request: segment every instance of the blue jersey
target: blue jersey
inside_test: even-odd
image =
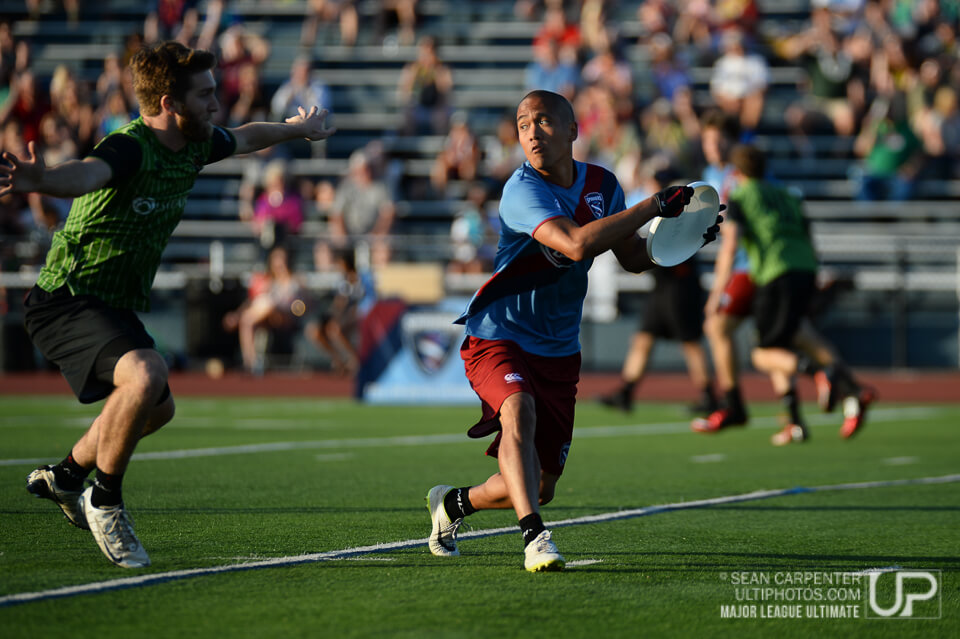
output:
[[[548,182],[526,162],[515,172],[504,187],[500,203],[500,237],[494,264],[494,274],[476,293],[457,323],[466,324],[466,334],[482,339],[515,341],[524,351],[537,355],[555,357],[571,355],[580,351],[579,335],[583,303],[587,289],[587,274],[593,258],[576,262],[534,240],[532,236],[538,227],[548,220],[566,216],[581,226],[624,209],[624,194],[615,176],[601,167],[574,161],[576,175],[572,187],[564,188]]]

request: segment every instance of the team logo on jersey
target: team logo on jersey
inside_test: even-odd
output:
[[[504,376],[505,382],[510,383],[515,383],[525,381],[521,374],[517,373],[509,373]]]
[[[602,217],[604,212],[604,199],[602,194],[598,192],[592,192],[585,195],[584,199],[594,217],[598,219]]]
[[[546,246],[542,244],[539,244],[541,251],[547,259],[554,267],[561,268],[570,268],[574,262],[569,258],[559,251]]]
[[[402,338],[418,367],[429,376],[438,373],[444,366],[462,338],[463,328],[452,323],[456,316],[445,313],[420,313],[412,312],[404,315],[401,321]]]
[[[157,203],[154,198],[146,197],[138,197],[133,200],[132,205],[134,212],[140,215],[148,215],[156,209]]]

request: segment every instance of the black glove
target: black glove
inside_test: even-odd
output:
[[[703,235],[704,241],[701,248],[711,242],[715,241],[720,231],[720,225],[723,221],[723,215],[718,215],[714,225],[708,228]],[[726,205],[720,205],[719,211],[722,211],[726,209]]]
[[[671,186],[656,193],[655,196],[661,217],[676,217],[682,212],[684,207],[690,202],[695,190],[688,186]]]

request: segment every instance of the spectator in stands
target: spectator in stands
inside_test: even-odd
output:
[[[608,48],[615,39],[614,30],[608,23],[609,16],[607,11],[610,0],[583,0],[580,7],[579,24],[579,29],[581,37],[581,44],[589,58]]]
[[[68,160],[77,158],[78,154],[76,144],[70,136],[68,127],[59,115],[53,112],[49,112],[42,118],[40,126],[40,147],[45,163],[52,166]]]
[[[97,140],[98,123],[95,110],[90,99],[87,84],[72,78],[64,84],[63,90],[52,105],[54,112],[58,114],[67,125],[78,150],[78,157],[83,157],[92,149]]]
[[[80,12],[80,0],[62,0],[62,4],[66,13],[69,23],[74,24],[78,21]],[[32,19],[38,19],[44,8],[41,0],[26,0],[26,5],[28,12]]]
[[[197,34],[199,25],[198,0],[154,0],[144,22],[144,40],[146,44],[151,45],[163,40],[175,40],[185,45],[189,45]]]
[[[638,134],[632,119],[621,118],[617,111],[616,97],[605,85],[591,85],[579,92],[574,102],[580,128],[580,134],[574,144],[574,156],[577,160],[598,164],[612,170],[622,158],[639,144]]]
[[[290,256],[285,246],[275,246],[268,254],[265,272],[253,274],[248,290],[248,299],[237,309],[223,317],[224,330],[238,333],[243,365],[246,371],[255,375],[262,375],[264,371],[263,353],[257,346],[256,331],[263,329],[280,334],[282,338],[288,338],[295,330],[306,309],[306,305],[303,299],[305,291],[299,277],[292,272]]]
[[[674,45],[669,35],[665,33],[657,33],[649,39],[649,47],[651,59],[649,66],[649,71],[657,91],[658,95],[672,101],[675,93],[682,88],[688,88],[692,85],[688,70],[676,54]]]
[[[337,22],[339,27],[340,44],[344,46],[353,46],[356,42],[358,33],[359,19],[355,0],[309,0],[306,4],[306,16],[301,29],[301,46],[311,50],[315,44],[320,23]]]
[[[5,100],[16,69],[16,42],[10,22],[6,20],[0,20],[0,104],[2,104]]]
[[[46,97],[37,85],[36,77],[30,69],[17,74],[11,87],[11,93],[6,103],[0,106],[0,125],[11,119],[18,123],[22,129],[23,137],[26,142],[36,142],[39,138],[39,127],[41,121],[51,107]]]
[[[809,87],[802,89],[801,99],[790,105],[786,111],[784,117],[798,149],[803,155],[810,156],[814,154],[808,137],[820,128],[820,120],[825,118],[832,133],[847,137],[855,135],[859,111],[863,108],[864,82],[857,72],[857,62],[840,34],[833,30],[828,11],[824,8],[814,8],[811,14],[811,26],[802,32],[783,40],[776,48],[779,55],[786,60],[801,60],[807,73]]]
[[[696,140],[688,136],[688,130],[679,120],[674,113],[671,103],[664,98],[659,98],[640,114],[640,131],[644,132],[642,145],[649,155],[655,152],[661,153],[671,158],[671,164],[677,168],[682,174],[690,174],[694,163],[693,158],[695,154],[694,147]]]
[[[467,114],[462,111],[458,111],[450,118],[450,129],[444,141],[443,146],[435,160],[431,172],[431,184],[437,196],[444,198],[449,180],[473,180],[476,176],[481,157],[481,152],[479,143],[469,124]]]
[[[289,236],[299,235],[304,217],[303,202],[297,189],[293,187],[288,174],[288,163],[282,159],[274,159],[267,164],[263,173],[263,190],[258,196],[254,205],[250,222],[262,248],[266,251],[271,251],[275,246],[286,244]]]
[[[482,137],[483,161],[482,176],[489,181],[491,186],[491,197],[498,198],[503,185],[510,176],[523,161],[523,151],[518,139],[514,113],[505,113],[498,121],[494,135],[490,135]]]
[[[957,90],[951,86],[940,86],[935,92],[931,107],[918,114],[917,129],[928,161],[923,172],[927,177],[935,179],[951,179],[960,176],[960,106],[958,102]]]
[[[237,126],[244,122],[254,120],[266,120],[269,116],[270,105],[264,94],[259,67],[251,62],[241,66],[238,70],[238,79],[237,94],[231,102],[224,102],[224,109],[228,126]]]
[[[560,57],[569,62],[577,60],[582,44],[581,32],[578,24],[569,20],[563,2],[556,0],[547,3],[544,11],[542,23],[533,38],[534,51],[547,41],[556,43]]]
[[[534,58],[524,69],[524,85],[527,90],[543,89],[565,96],[569,100],[573,100],[580,83],[580,69],[575,61],[560,59],[560,44],[554,39],[546,38],[534,46]]]
[[[872,104],[854,144],[854,153],[863,160],[862,174],[856,195],[857,199],[869,201],[882,200],[912,200],[916,190],[916,181],[924,160],[922,144],[910,125],[906,109],[906,98],[902,92],[897,92],[890,96],[878,96]]]
[[[450,235],[452,255],[446,269],[452,273],[479,273],[488,272],[492,266],[492,254],[490,250],[491,234],[487,208],[489,197],[487,185],[480,181],[475,181],[467,191],[465,203],[457,213],[450,227]]]
[[[343,277],[338,284],[334,296],[318,318],[307,323],[305,333],[308,339],[330,356],[334,371],[342,375],[354,374],[359,367],[359,354],[356,342],[360,323],[375,299],[375,286],[372,274],[368,269],[358,270],[353,251],[346,250],[336,252],[335,262]]]
[[[365,152],[359,149],[351,154],[349,162],[349,173],[338,184],[329,222],[331,239],[334,251],[354,247],[361,251],[365,245],[370,253],[367,259],[357,261],[363,263],[368,262],[374,266],[381,266],[390,261],[390,234],[395,216],[395,204],[382,180],[375,179]]]
[[[729,29],[722,34],[722,54],[713,67],[710,80],[710,92],[717,105],[726,112],[739,115],[744,135],[748,136],[758,128],[762,115],[769,82],[769,67],[764,57],[758,54],[749,54],[746,49],[743,32],[735,29]]]
[[[219,48],[218,65],[220,77],[220,101],[223,108],[218,114],[224,123],[234,116],[231,112],[242,96],[244,104],[249,104],[254,100],[260,102],[264,100],[260,86],[259,69],[270,55],[270,45],[267,40],[245,28],[242,24],[236,24],[225,30],[218,39]],[[236,122],[242,122],[250,120],[247,111],[254,110],[249,106],[238,111]],[[289,117],[290,108],[283,108],[283,117]],[[258,119],[265,119],[265,114]]]
[[[435,38],[426,35],[419,40],[417,59],[403,66],[397,88],[398,103],[403,105],[405,117],[402,133],[406,135],[445,134],[448,129],[448,122],[454,84],[451,69],[439,58]]]
[[[318,104],[332,112],[332,96],[328,87],[313,70],[313,61],[309,57],[300,55],[292,63],[289,78],[276,90],[271,99],[271,120],[282,121],[296,114],[300,104]],[[286,147],[294,157],[308,157],[319,152],[320,146],[297,140]]]
[[[584,65],[581,72],[581,78],[584,85],[598,84],[609,90],[614,99],[615,109],[619,119],[630,119],[633,115],[634,106],[633,89],[633,73],[629,64],[623,57],[616,44],[608,40],[604,43],[599,45],[593,56]]]
[[[648,44],[660,33],[670,38],[677,20],[677,6],[670,0],[648,0],[639,4],[637,11],[637,18],[641,26],[641,32],[639,38],[641,43]]]
[[[417,25],[420,19],[418,5],[418,0],[381,0],[381,9],[377,16],[375,29],[379,39],[386,43],[391,37],[387,32],[396,27],[396,41],[399,45],[408,46],[415,42]]]
[[[118,87],[112,90],[107,94],[101,107],[95,115],[99,123],[98,136],[102,137],[116,130],[129,123],[133,118],[122,89]]]

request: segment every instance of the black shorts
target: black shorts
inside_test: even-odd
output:
[[[110,307],[98,298],[90,295],[72,295],[66,285],[50,293],[34,285],[24,303],[24,323],[30,339],[45,357],[58,366],[81,403],[91,403],[106,398],[114,389],[113,374],[117,361],[128,351],[145,348],[155,348],[154,342],[135,313],[129,310]]]
[[[802,321],[807,315],[816,290],[816,276],[814,272],[800,271],[788,272],[763,286],[758,286],[755,294],[753,311],[758,335],[758,346],[762,348],[792,348],[795,335]]]
[[[640,325],[640,330],[661,338],[686,342],[699,340],[702,334],[704,299],[696,268],[691,268],[685,263],[682,270],[676,271],[681,267],[674,267],[674,273],[658,275],[656,285],[650,297]]]

